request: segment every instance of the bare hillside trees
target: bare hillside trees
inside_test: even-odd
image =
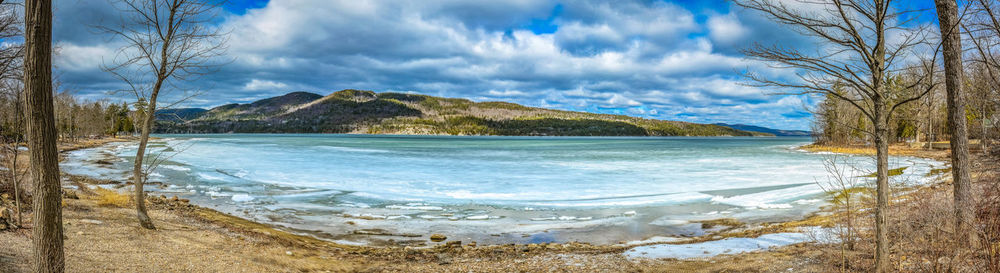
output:
[[[149,135],[153,127],[158,100],[164,90],[179,89],[181,82],[212,71],[219,65],[218,59],[225,51],[225,34],[211,25],[211,21],[218,15],[220,2],[208,0],[124,0],[115,2],[125,17],[124,23],[117,26],[105,26],[100,28],[127,43],[119,50],[111,65],[105,66],[105,70],[110,72],[128,85],[129,91],[135,95],[138,101],[145,101],[144,114],[140,120],[140,140],[133,170],[137,216],[141,226],[150,229],[155,228],[146,211],[143,186],[144,182],[144,164],[148,164],[146,156],[146,151]]]
[[[897,73],[910,68],[903,62],[925,42],[926,31],[906,28],[906,22],[887,0],[782,1],[762,0],[743,0],[736,3],[742,7],[761,12],[776,22],[790,27],[800,34],[816,39],[818,48],[812,51],[787,47],[758,45],[744,51],[748,56],[782,67],[799,71],[798,77],[792,79],[770,78],[755,74],[747,75],[759,85],[791,89],[795,93],[822,94],[848,103],[860,112],[866,121],[873,126],[864,132],[872,138],[876,148],[876,191],[877,199],[875,211],[876,241],[875,259],[877,272],[887,272],[889,251],[887,221],[889,190],[888,146],[890,141],[889,124],[893,114],[900,106],[919,99],[932,88],[917,88],[934,79],[929,75],[917,78],[911,82],[898,82]]]

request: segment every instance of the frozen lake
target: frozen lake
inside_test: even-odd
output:
[[[489,243],[563,241],[584,241],[599,243],[640,240],[655,236],[692,236],[703,232],[695,220],[733,218],[749,222],[798,218],[818,209],[827,199],[816,181],[827,181],[821,155],[794,149],[811,141],[807,138],[576,137],[503,137],[239,134],[235,135],[158,135],[152,149],[168,159],[151,174],[151,181],[164,183],[156,191],[191,199],[196,203],[255,220],[287,226],[344,242],[367,243],[389,240],[406,241],[409,236],[437,233]],[[136,145],[119,142],[108,146],[71,152],[62,167],[67,173],[117,180],[126,180]],[[925,159],[898,157],[891,159],[892,168],[907,167],[894,181],[921,183],[932,168],[940,168],[942,163]],[[864,173],[873,170],[869,157],[850,157]],[[96,164],[100,158],[115,164]]]

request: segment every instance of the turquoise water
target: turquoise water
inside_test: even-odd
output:
[[[513,228],[525,234],[552,229],[600,230],[610,225],[638,222],[640,232],[614,232],[614,238],[636,240],[658,233],[690,232],[678,227],[698,219],[731,217],[751,220],[801,216],[822,206],[825,197],[817,181],[827,181],[822,155],[794,149],[811,141],[807,138],[576,137],[373,136],[369,135],[247,135],[159,135],[152,148],[166,161],[149,177],[165,195],[178,194],[246,217],[306,229],[327,231],[333,238],[352,229],[336,226],[349,220],[360,228],[378,228],[394,233],[433,230],[457,233],[506,233],[491,229]],[[73,152],[63,167],[65,172],[114,179],[126,179],[135,144],[120,143],[100,148]],[[937,162],[913,158],[893,158],[892,166],[909,166],[897,180],[919,183],[930,169],[941,165]],[[852,157],[860,173],[867,173],[869,158]],[[117,159],[114,166],[91,164],[99,158]],[[517,236],[499,236],[498,242]]]

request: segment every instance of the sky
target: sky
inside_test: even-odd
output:
[[[329,0],[234,0],[226,4],[212,26],[229,32],[228,48],[224,58],[230,62],[213,73],[192,79],[187,85],[201,93],[176,107],[212,107],[230,103],[244,103],[296,91],[306,91],[324,95],[343,89],[403,92],[486,101],[507,101],[530,106],[703,123],[740,123],[784,129],[808,129],[812,118],[807,108],[817,103],[816,97],[775,95],[773,90],[748,86],[742,72],[751,71],[774,77],[793,77],[794,71],[780,70],[745,58],[739,51],[755,42],[776,43],[793,47],[816,46],[757,14],[742,10],[726,1],[536,0],[480,1],[437,0],[401,1]],[[123,88],[122,82],[101,69],[102,64],[110,64],[123,44],[96,30],[95,26],[112,24],[119,19],[118,11],[102,0],[56,0],[53,37],[58,50],[54,62],[61,87],[89,100],[135,100],[125,94],[111,92]],[[166,93],[165,102],[180,97],[182,92]]]

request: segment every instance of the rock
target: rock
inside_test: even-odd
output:
[[[63,197],[67,199],[79,199],[79,198],[76,192],[71,190],[65,190],[63,193]]]
[[[14,223],[12,215],[8,209],[4,207],[0,206],[0,230],[5,230],[9,228],[13,228],[14,227],[13,223]]]
[[[440,242],[446,240],[447,238],[445,235],[441,234],[432,234],[430,237],[430,241],[435,242]]]
[[[188,203],[191,201],[188,199],[179,199],[179,201],[184,203]]]
[[[444,265],[451,264],[452,262],[452,258],[448,255],[444,253],[439,253],[441,254],[437,254],[436,257],[438,260],[439,265]]]
[[[462,242],[460,241],[450,241],[446,243],[446,246],[450,248],[454,248],[461,247]]]
[[[468,246],[471,247],[475,247],[477,246],[477,242],[473,241],[469,243]]]
[[[169,200],[175,202],[179,201],[179,199],[176,195],[174,196]]]
[[[385,230],[381,229],[358,229],[360,230],[355,230],[354,229],[353,234],[366,235],[379,235],[383,236],[392,235],[394,235],[389,232]]]
[[[115,164],[111,162],[103,159],[99,160],[97,160],[96,163],[102,165],[111,165]]]

